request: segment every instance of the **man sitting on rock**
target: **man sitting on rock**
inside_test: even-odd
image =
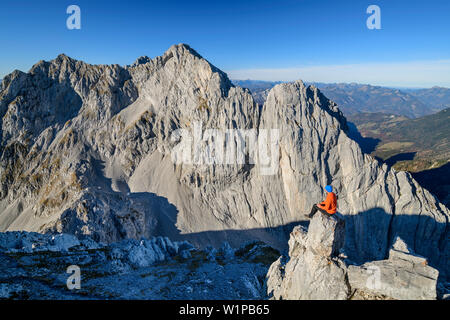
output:
[[[331,215],[335,213],[336,213],[337,203],[337,199],[336,195],[331,191],[333,191],[332,186],[328,185],[324,189],[328,192],[325,201],[322,202],[318,204],[314,204],[308,217],[311,219],[318,210],[325,214],[329,214]]]

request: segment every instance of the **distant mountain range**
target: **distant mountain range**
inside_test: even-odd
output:
[[[362,112],[379,112],[406,116],[410,118],[414,118],[426,115],[432,114],[450,106],[450,88],[435,87],[427,89],[400,89],[363,84],[351,83],[339,83],[335,84],[317,83],[310,83],[317,87],[329,98],[338,104],[339,108],[346,115],[354,114]],[[269,90],[280,82],[275,82],[251,80],[233,80],[234,84],[250,89],[255,98],[258,103],[263,104]]]
[[[421,116],[435,112],[434,108],[424,103],[411,95],[400,90],[383,87],[357,84],[344,84],[315,84],[324,94],[339,105],[341,110],[347,115],[362,112],[385,112],[407,116],[412,118]]]
[[[406,92],[420,100],[425,103],[433,106],[438,109],[449,108],[450,106],[450,89],[441,87],[434,87],[429,89],[425,89],[413,90],[407,89]]]

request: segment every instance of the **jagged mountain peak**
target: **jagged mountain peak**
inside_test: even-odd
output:
[[[70,57],[63,53],[58,55],[55,59],[48,61],[42,60],[38,62],[26,73],[17,70],[11,74],[4,77],[2,85],[4,90],[11,80],[19,78],[20,76],[41,74],[42,77],[48,77],[62,81],[70,82],[70,86],[77,86],[72,80],[83,78],[87,84],[97,82],[99,77],[103,75],[109,77],[116,78],[120,77],[119,74],[124,74],[131,73],[130,77],[125,74],[125,78],[133,77],[138,87],[140,87],[139,83],[148,79],[148,77],[159,69],[164,68],[169,61],[170,63],[171,72],[173,76],[177,76],[181,73],[185,72],[187,74],[191,73],[196,86],[201,90],[201,87],[206,87],[211,80],[216,81],[221,89],[223,94],[226,95],[229,89],[234,86],[231,82],[226,74],[205,59],[187,44],[172,45],[163,55],[151,59],[147,56],[140,56],[132,65],[126,66],[121,66],[117,64],[107,65],[92,65],[81,60],[77,60]],[[86,95],[86,91],[93,88],[80,88]],[[43,81],[39,77],[36,81]]]
[[[138,57],[132,65],[129,66],[131,67],[135,67],[142,64],[145,64],[151,61],[151,57],[150,59],[149,57],[145,55],[143,56]]]
[[[235,87],[223,71],[216,67],[203,57],[196,51],[186,44],[180,43],[182,44],[173,45],[163,54],[162,59],[165,63],[172,58],[175,58],[177,62],[183,65],[187,62],[191,64],[190,68],[191,67],[199,67],[203,70],[199,75],[203,81],[207,81],[216,74],[218,75],[218,79],[220,82],[220,86],[226,93],[230,87]]]
[[[177,44],[175,44],[170,47],[165,53],[164,55],[165,55],[172,52],[172,53],[176,53],[180,55],[189,54],[191,54],[200,58],[202,58],[196,51],[187,44],[181,43]]]
[[[63,53],[59,54],[54,60],[57,61],[70,61],[72,62],[77,60],[75,59],[74,59]]]
[[[278,99],[282,99],[282,104],[287,107],[292,106],[296,106],[293,112],[299,115],[305,116],[316,121],[321,119],[315,119],[320,115],[316,114],[318,108],[331,116],[330,120],[335,123],[331,126],[345,132],[348,130],[347,121],[343,114],[335,103],[323,95],[323,93],[315,85],[306,85],[301,79],[290,83],[283,83],[275,85],[269,92],[267,97],[267,101],[271,100],[268,105],[276,104]],[[298,124],[300,123],[301,117],[297,116],[293,118],[292,115],[286,115],[286,118],[292,120]],[[278,109],[278,114],[281,109]],[[268,110],[267,113],[272,112]]]
[[[355,260],[384,258],[395,236],[400,235],[417,252],[428,256],[433,264],[448,269],[447,210],[407,174],[389,170],[361,152],[360,147],[345,134],[345,120],[337,106],[313,86],[306,87],[301,81],[278,85],[271,90],[262,109],[258,108],[249,91],[232,85],[226,74],[209,63],[188,46],[181,44],[171,47],[161,56],[126,67],[88,64],[63,57],[39,65],[32,74],[16,74],[11,81],[5,77],[0,98],[1,134],[0,155],[0,230],[24,230],[44,232],[64,232],[80,235],[91,235],[97,240],[108,242],[122,239],[167,235],[175,240],[188,239],[200,245],[221,243],[225,238],[235,245],[245,240],[259,239],[282,249],[292,225],[304,220],[312,204],[322,200],[324,184],[332,184],[338,191],[340,212],[349,217],[347,249]],[[262,163],[227,163],[175,162],[172,157],[177,145],[173,135],[178,128],[192,132],[198,122],[204,129],[230,130],[279,130],[280,138],[273,149],[267,148],[273,156],[275,170],[269,175],[262,174]],[[209,140],[204,138],[200,145],[206,145]]]
[[[2,90],[3,90],[9,85],[12,80],[25,75],[27,74],[17,69],[13,70],[10,74],[5,75],[2,80]]]
[[[78,63],[86,64],[85,62],[70,57],[63,53],[61,53],[55,58],[49,61],[41,60],[34,65],[33,66],[30,70],[29,73],[34,74],[36,69],[44,67],[54,66],[57,68],[63,68],[69,66],[73,66]]]

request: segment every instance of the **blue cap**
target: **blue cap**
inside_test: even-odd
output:
[[[332,192],[332,190],[333,190],[331,185],[327,185],[325,188],[326,191],[328,192]]]

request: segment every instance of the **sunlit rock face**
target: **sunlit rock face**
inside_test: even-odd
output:
[[[313,204],[324,198],[323,185],[332,184],[338,195],[338,209],[345,218],[346,233],[345,252],[356,262],[385,259],[395,237],[400,236],[416,252],[427,257],[431,264],[445,274],[449,269],[448,210],[406,173],[389,169],[361,151],[358,145],[348,137],[346,121],[336,104],[328,99],[314,86],[305,86],[301,81],[278,85],[271,89],[263,106],[259,108],[248,90],[233,86],[226,75],[186,45],[175,45],[161,56],[153,59],[142,57],[130,66],[92,65],[61,55],[49,62],[40,61],[27,73],[16,71],[3,78],[0,94],[0,230],[24,230],[42,232],[63,232],[78,235],[90,235],[97,241],[111,242],[127,238],[168,236],[175,241],[186,239],[198,245],[220,245],[224,239],[236,246],[247,240],[261,240],[283,250],[293,226],[304,219]],[[268,140],[265,146],[277,170],[268,173],[260,162],[238,164],[183,162],[173,162],[173,153],[178,144],[173,134],[181,128],[191,133],[199,122],[203,133],[208,129],[229,130],[256,130],[259,138],[263,130],[277,130],[279,138],[274,145]],[[201,145],[208,146],[208,139],[203,134]]]
[[[281,258],[272,264],[267,275],[267,284],[268,293],[273,299],[292,300],[344,300],[350,297],[351,289],[347,281],[347,266],[339,256],[343,246],[345,231],[345,222],[343,218],[337,215],[329,216],[319,213],[314,216],[307,230],[301,226],[295,227],[291,234],[289,245],[289,260],[286,264],[282,263]]]

